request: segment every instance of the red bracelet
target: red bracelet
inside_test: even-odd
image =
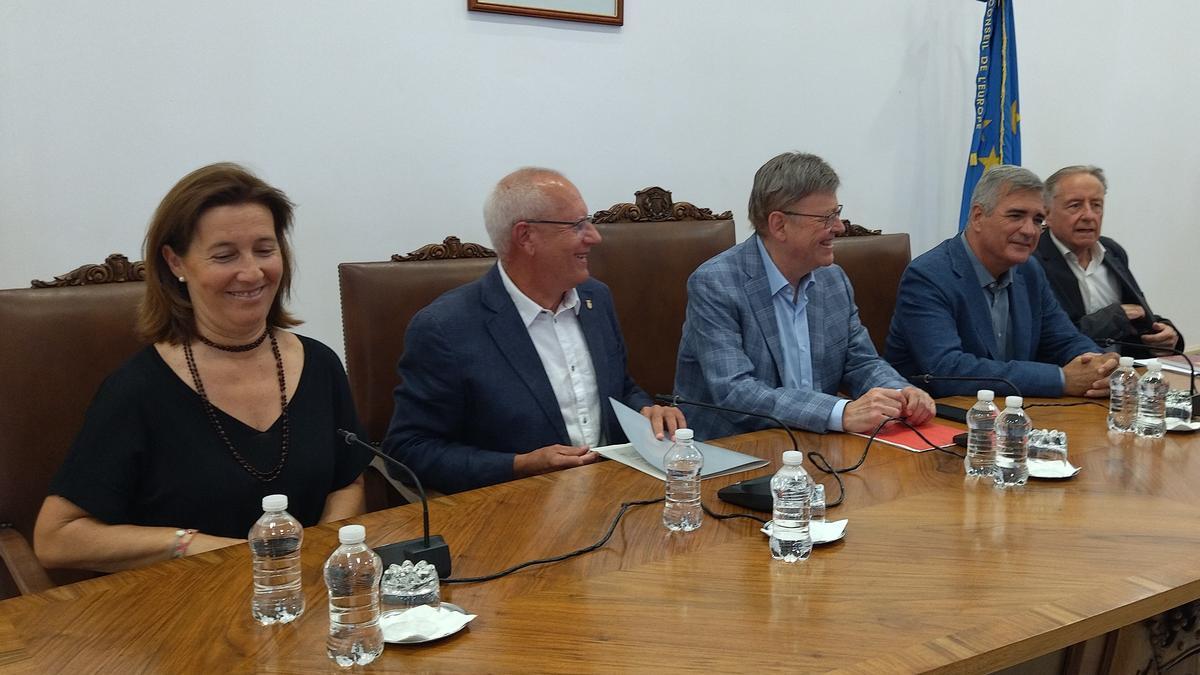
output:
[[[172,558],[179,558],[184,556],[191,542],[198,530],[197,529],[177,529],[175,532],[176,539],[172,551]]]

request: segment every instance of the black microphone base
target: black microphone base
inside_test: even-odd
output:
[[[1192,420],[1200,419],[1200,394],[1195,394],[1197,395],[1193,395],[1191,402],[1192,404]]]
[[[451,576],[451,558],[449,548],[441,535],[429,535],[429,546],[425,546],[425,538],[421,538],[384,545],[373,549],[381,557],[385,571],[392,564],[400,564],[407,560],[428,562],[436,568],[439,578],[443,580]]]
[[[721,500],[734,505],[758,511],[767,512],[773,512],[773,498],[770,488],[770,481],[773,476],[769,475],[734,483],[719,490],[717,495]]]
[[[965,424],[967,410],[963,408],[941,403],[936,403],[936,416],[945,419]]]

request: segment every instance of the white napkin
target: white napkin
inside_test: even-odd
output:
[[[1049,460],[1030,458],[1027,461],[1028,465],[1028,469],[1031,476],[1041,478],[1068,478],[1077,474],[1082,469],[1072,465],[1068,460]]]
[[[822,544],[827,543],[841,539],[844,535],[848,520],[848,518],[836,521],[813,521],[809,523],[810,531],[810,535],[814,544]],[[773,525],[773,521],[769,521],[759,530],[766,535],[770,537]]]
[[[428,605],[421,605],[402,612],[386,613],[380,620],[386,642],[417,642],[431,640],[450,635],[460,630],[477,615],[460,613],[443,607],[435,608]]]
[[[1200,430],[1200,422],[1194,421],[1184,420],[1177,418],[1169,418],[1166,419],[1167,431],[1191,432]]]

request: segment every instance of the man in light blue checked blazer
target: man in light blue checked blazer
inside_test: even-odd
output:
[[[767,162],[756,173],[749,203],[749,216],[756,232],[745,241],[707,261],[688,280],[688,304],[676,371],[675,391],[680,397],[731,408],[773,415],[789,425],[815,432],[838,431],[868,433],[887,417],[905,417],[916,426],[930,420],[934,413],[934,402],[925,392],[909,384],[878,355],[859,317],[850,282],[841,268],[833,264],[833,238],[844,229],[837,197],[838,175],[820,157],[802,153],[784,153]],[[698,438],[711,439],[773,426],[770,420],[694,407],[687,409],[687,417]]]

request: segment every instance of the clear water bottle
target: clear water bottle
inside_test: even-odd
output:
[[[1107,426],[1109,430],[1125,433],[1134,431],[1138,410],[1138,386],[1139,378],[1133,367],[1134,358],[1125,356],[1119,358],[1119,366],[1111,375],[1109,379],[1110,391],[1110,409],[1107,419]]]
[[[1146,362],[1146,371],[1138,382],[1138,411],[1134,429],[1138,436],[1153,438],[1163,437],[1166,430],[1165,418],[1166,408],[1166,398],[1169,386],[1162,373],[1162,365],[1156,358]]]
[[[380,557],[365,544],[365,528],[361,525],[347,525],[339,529],[340,545],[324,564],[324,577],[329,597],[330,628],[327,643],[327,655],[341,667],[369,664],[381,654],[384,648],[383,632],[379,624],[380,612],[380,587],[382,564]]]
[[[1027,462],[1029,433],[1031,429],[1031,422],[1022,409],[1023,399],[1019,396],[1008,396],[1005,401],[1006,407],[998,416],[995,423],[996,448],[995,469],[993,475],[995,486],[1003,488],[1025,485],[1029,475]]]
[[[253,618],[263,625],[291,622],[303,613],[306,605],[301,585],[301,563],[300,554],[303,537],[303,526],[286,511],[288,500],[286,495],[268,495],[262,499],[263,515],[254,523],[247,536],[253,563],[253,594],[251,608]]]
[[[995,422],[999,412],[994,402],[994,391],[985,389],[978,391],[976,404],[967,412],[966,421],[968,428],[967,450],[964,460],[966,476],[989,476],[993,473],[995,465]]]
[[[701,527],[703,514],[700,498],[700,472],[703,465],[703,456],[694,443],[692,429],[681,428],[676,430],[673,444],[664,457],[663,462],[666,475],[666,489],[663,519],[664,526],[671,531],[691,531]]]
[[[773,521],[769,541],[772,558],[789,563],[793,563],[807,559],[812,551],[812,542],[809,525],[812,488],[810,477],[802,466],[803,456],[801,452],[794,450],[783,452],[783,465],[770,482],[773,499]]]

